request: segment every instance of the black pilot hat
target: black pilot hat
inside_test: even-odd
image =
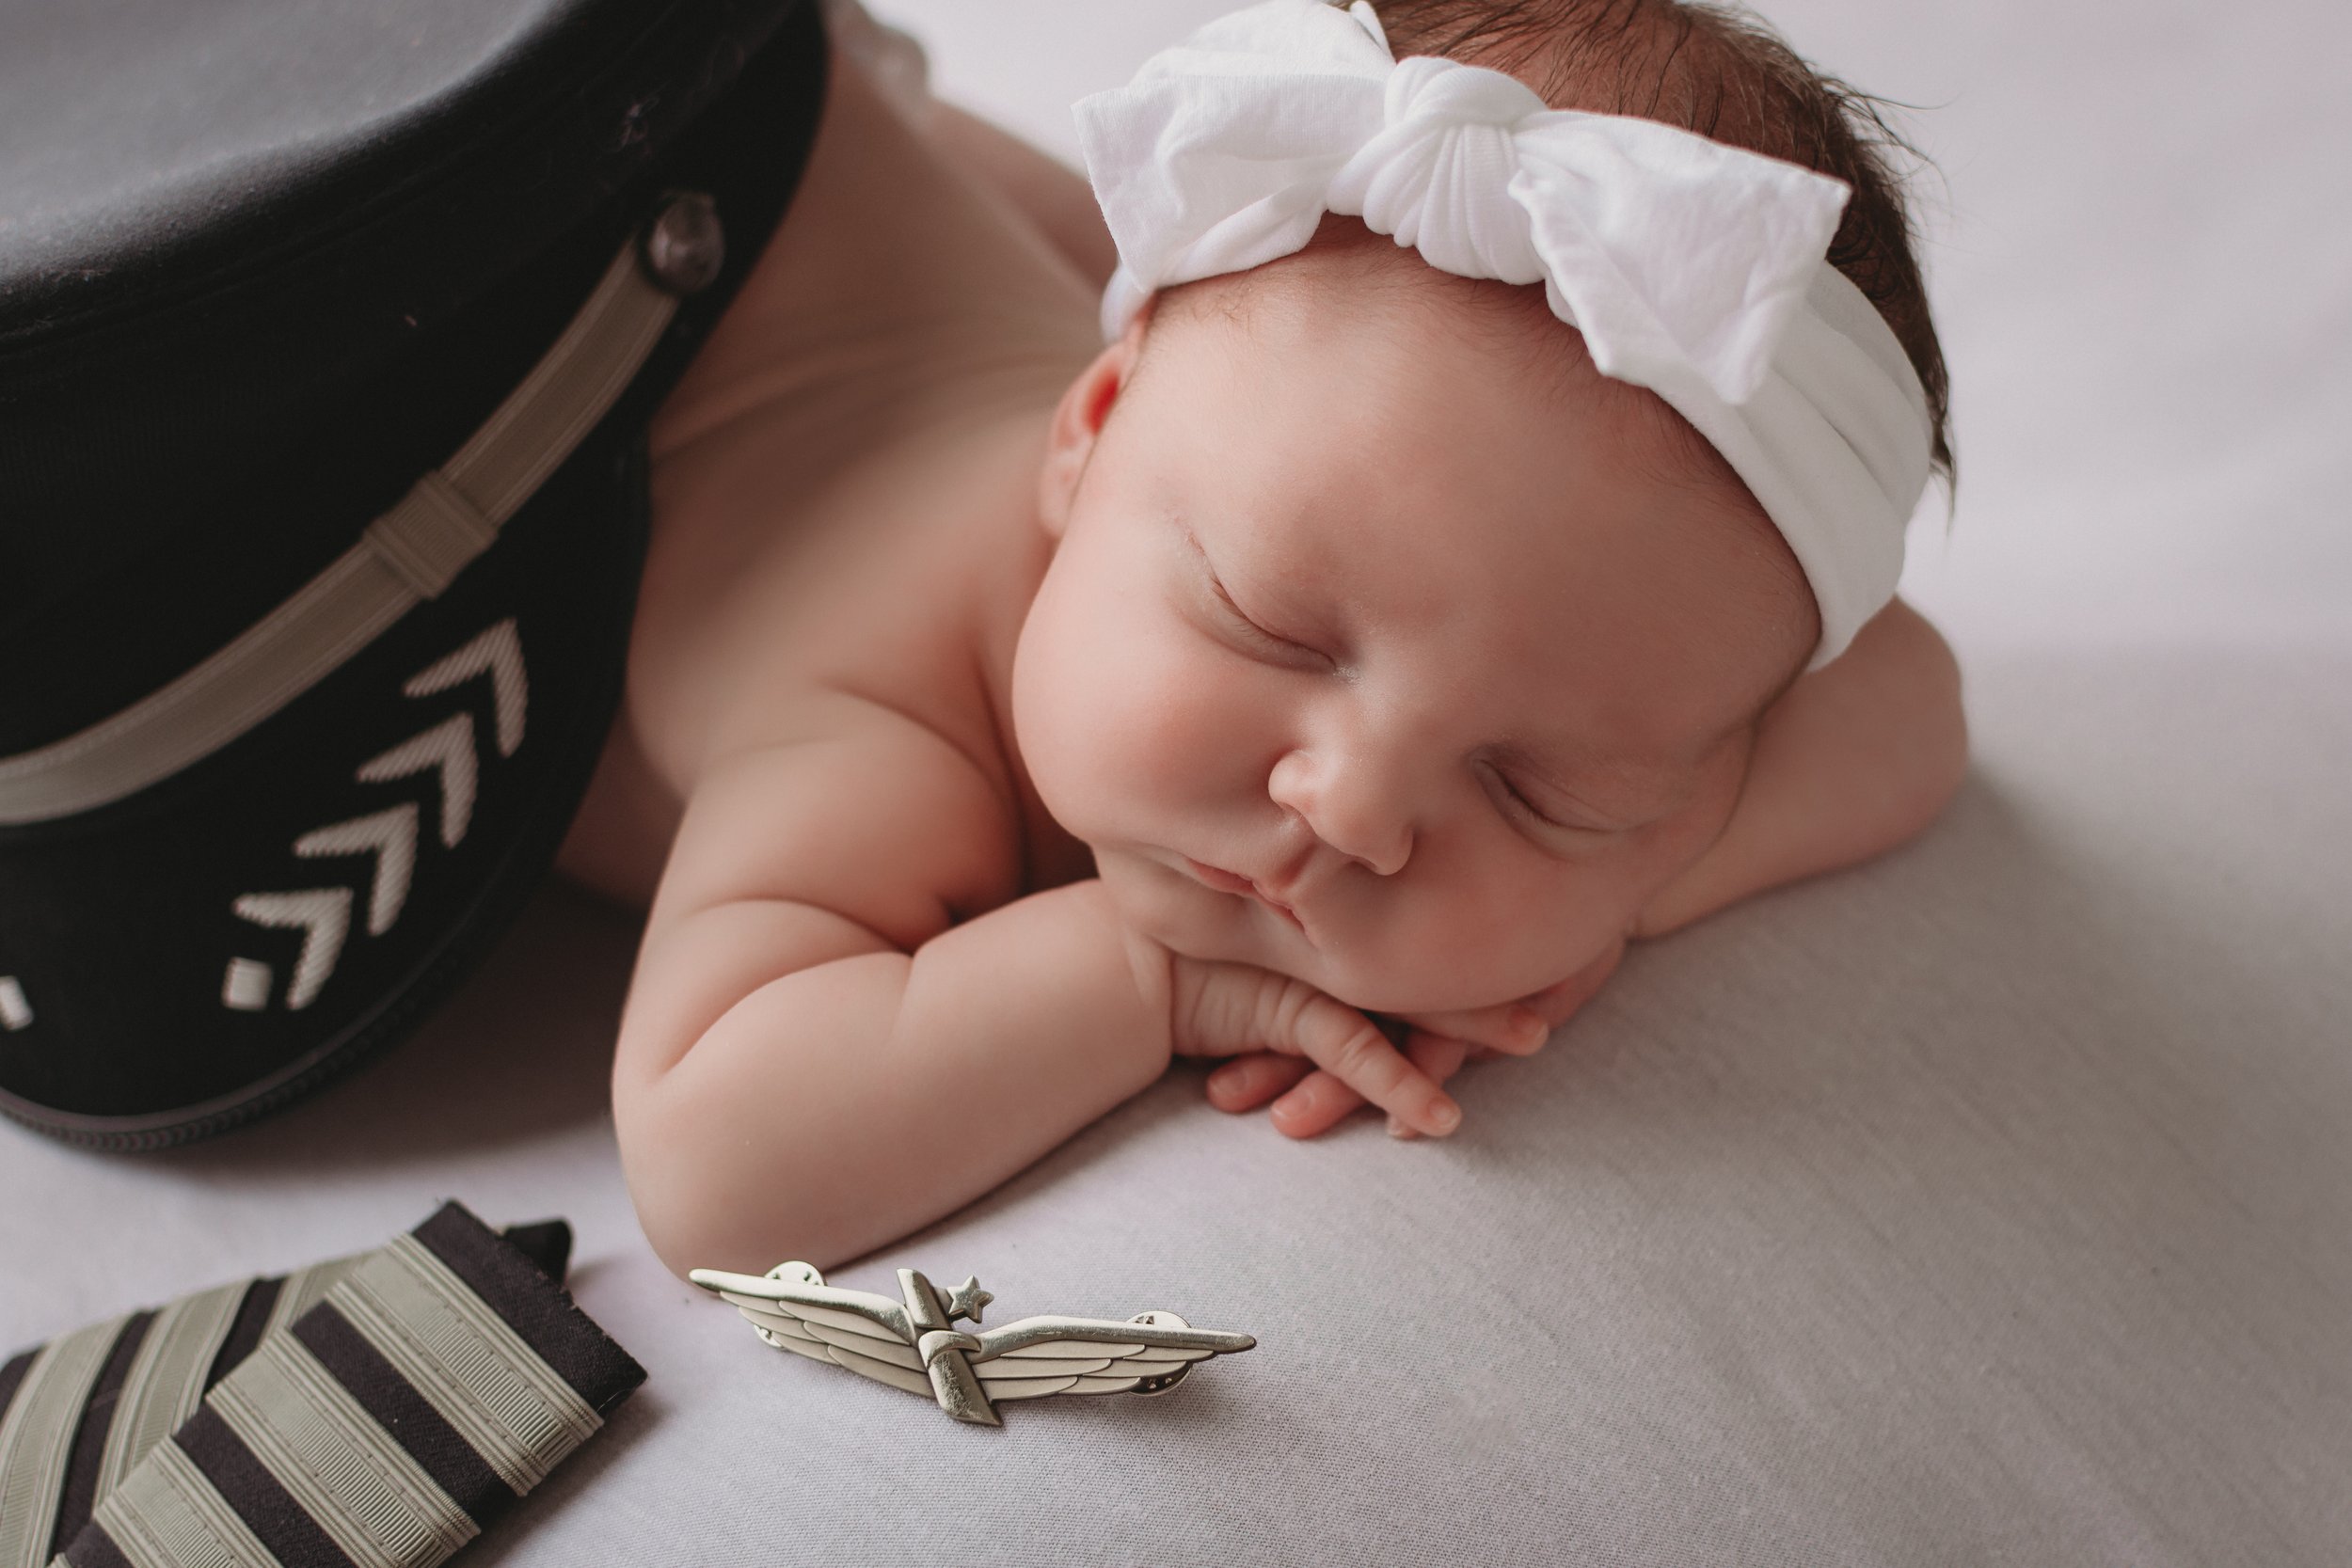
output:
[[[646,526],[644,426],[781,219],[817,130],[828,57],[820,18],[803,0],[115,0],[0,6],[0,1111],[86,1144],[148,1148],[212,1133],[288,1101],[408,1030],[483,954],[549,864],[599,753],[618,700]]]

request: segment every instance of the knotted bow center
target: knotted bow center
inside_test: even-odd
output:
[[[1518,79],[1436,57],[1415,56],[1399,62],[1386,83],[1383,128],[1347,161],[1331,182],[1329,210],[1359,214],[1368,228],[1421,251],[1433,265],[1463,276],[1494,277],[1516,285],[1541,281],[1547,276],[1524,209],[1509,193],[1520,163],[1516,134],[1522,121],[1548,109],[1540,97]]]

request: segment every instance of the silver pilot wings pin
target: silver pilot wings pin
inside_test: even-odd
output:
[[[767,1344],[834,1364],[894,1386],[935,1398],[941,1408],[958,1420],[999,1426],[995,1402],[1063,1393],[1166,1392],[1209,1356],[1249,1350],[1257,1342],[1249,1335],[1194,1329],[1175,1313],[1152,1309],[1122,1322],[1054,1315],[1030,1317],[981,1334],[958,1330],[954,1321],[967,1317],[976,1327],[992,1295],[974,1278],[943,1292],[916,1270],[898,1270],[901,1299],[828,1286],[815,1267],[796,1260],[780,1265],[763,1277],[698,1269],[689,1278],[737,1307]]]

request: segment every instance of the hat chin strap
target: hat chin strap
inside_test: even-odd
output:
[[[333,673],[421,602],[437,597],[609,412],[650,356],[678,308],[678,297],[647,276],[632,236],[559,339],[455,455],[421,477],[399,503],[368,525],[359,542],[256,625],[186,673],[117,714],[57,742],[0,760],[0,827],[65,818],[121,800],[179,772],[242,736]]]

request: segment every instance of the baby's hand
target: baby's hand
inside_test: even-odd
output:
[[[1550,1031],[1587,1003],[1616,968],[1625,948],[1621,940],[1575,974],[1519,1002],[1457,1012],[1404,1016],[1397,1021],[1407,1028],[1404,1055],[1433,1084],[1444,1084],[1467,1061],[1498,1054],[1529,1055],[1548,1042]],[[1238,1057],[1210,1075],[1205,1088],[1212,1105],[1237,1114],[1274,1101],[1269,1116],[1278,1131],[1301,1139],[1326,1132],[1367,1101],[1346,1081],[1295,1055],[1263,1052]],[[1390,1132],[1405,1139],[1418,1135],[1415,1125],[1391,1115]]]
[[[1370,1101],[1389,1113],[1392,1123],[1436,1136],[1450,1133],[1461,1120],[1459,1107],[1438,1088],[1436,1079],[1397,1050],[1368,1017],[1297,979],[1245,964],[1203,961],[1172,955],[1171,1032],[1175,1054],[1244,1057],[1244,1062],[1296,1063],[1298,1074],[1327,1081],[1349,1096],[1349,1108]],[[1278,1118],[1278,1128],[1304,1137],[1323,1131],[1330,1122],[1295,1132]],[[1212,1083],[1233,1069],[1230,1066],[1212,1077]]]

